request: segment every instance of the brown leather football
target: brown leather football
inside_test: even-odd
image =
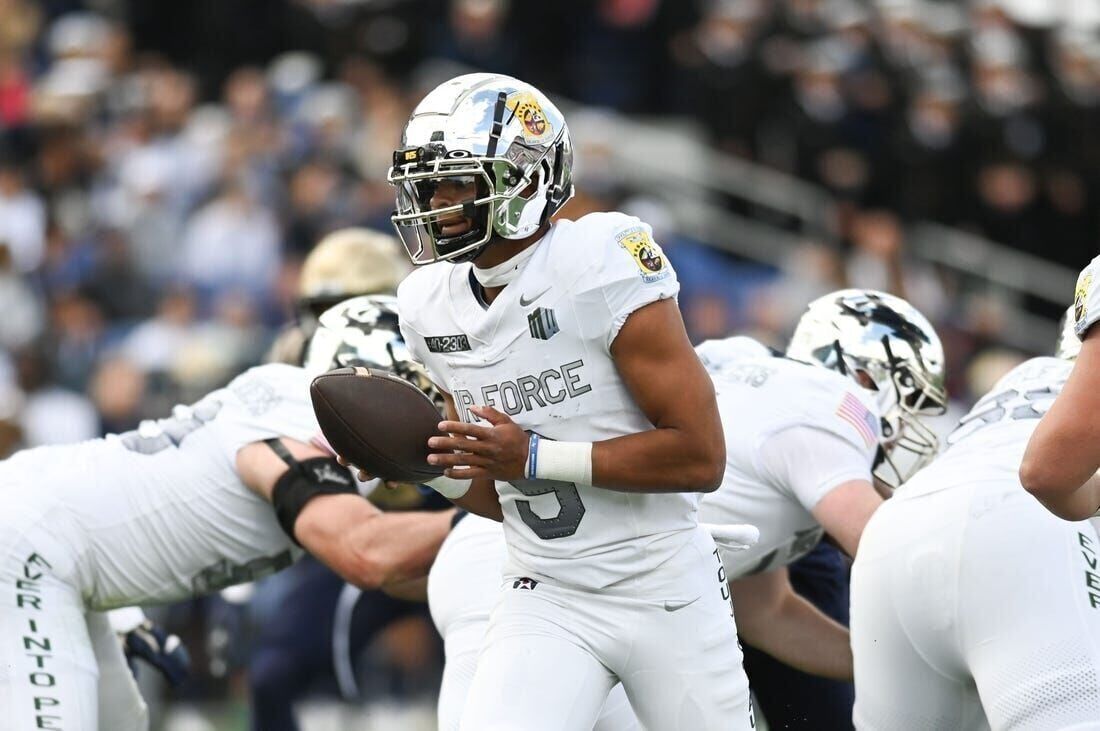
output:
[[[443,435],[436,428],[442,417],[434,404],[420,389],[404,379],[386,371],[358,367],[336,369],[315,377],[311,385],[311,399],[320,428],[331,446],[342,457],[373,476],[390,481],[409,482],[424,482],[442,474],[444,468],[428,464],[426,459],[431,451],[426,443],[432,435]]]

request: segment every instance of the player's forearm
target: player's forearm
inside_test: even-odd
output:
[[[362,588],[371,589],[425,575],[449,530],[454,511],[393,513],[384,513],[359,496],[333,495],[314,498],[303,509],[295,524],[295,536],[304,548],[346,580]]]
[[[803,598],[791,592],[779,604],[774,611],[748,621],[743,621],[739,605],[735,611],[741,639],[790,666],[807,673],[837,680],[851,680],[853,676],[853,665],[849,633],[845,627],[828,617]]]
[[[1077,508],[1073,514],[1088,508],[1087,502],[1093,497],[1096,471],[1100,466],[1089,450],[1082,448],[1085,439],[1057,429],[1054,422],[1041,423],[1030,440],[1019,470],[1021,484],[1035,497],[1055,513],[1061,515],[1068,509]],[[1096,511],[1098,504],[1092,503],[1089,514]]]
[[[1092,490],[1083,488],[1100,468],[1100,422],[1094,416],[1100,408],[1100,335],[1095,327],[1082,344],[1081,351],[1071,373],[1056,400],[1037,425],[1029,441],[1019,472],[1022,485],[1044,504],[1058,506],[1061,515],[1079,515],[1086,509],[1090,515],[1098,506],[1094,503],[1090,509],[1081,502],[1091,500]]]
[[[1030,493],[1053,514],[1065,520],[1072,521],[1084,520],[1090,518],[1100,510],[1100,474],[1095,473],[1077,487],[1069,491],[1057,490],[1045,490],[1029,488]],[[1021,479],[1024,473],[1021,468]]]
[[[392,597],[406,601],[417,602],[427,602],[427,588],[428,578],[424,576],[400,582],[392,582],[382,587],[383,592]]]
[[[629,492],[712,492],[720,486],[725,468],[725,445],[723,440],[700,438],[688,432],[674,428],[658,428],[652,430],[595,443],[592,449],[592,479],[594,485],[606,489]]]

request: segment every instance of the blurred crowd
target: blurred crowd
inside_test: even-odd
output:
[[[823,187],[838,201],[831,242],[804,250],[791,265],[804,290],[848,282],[903,290],[936,315],[948,316],[951,292],[934,274],[904,267],[904,223],[917,219],[941,221],[1078,268],[1096,249],[1100,201],[1100,106],[1100,36],[1085,18],[1019,18],[995,0],[963,4],[922,0],[700,0],[693,2],[610,0],[521,3],[504,0],[457,0],[150,3],[2,0],[0,14],[0,294],[6,316],[0,321],[0,413],[17,415],[25,444],[68,439],[131,426],[139,418],[213,386],[261,355],[274,328],[289,315],[298,263],[322,234],[347,224],[385,228],[393,197],[384,179],[392,148],[412,104],[438,77],[432,58],[514,74],[583,104],[648,118],[689,118],[700,121],[712,147],[789,172]],[[790,314],[728,293],[767,275],[759,267],[707,250],[704,243],[679,247],[692,326],[700,337],[741,325],[777,332],[789,326]],[[585,167],[582,148],[578,169],[582,197],[567,214],[630,202],[631,183]],[[660,219],[659,200],[638,203]],[[717,273],[727,292],[711,298]],[[670,225],[665,240],[680,240]]]
[[[944,329],[956,395],[965,398],[1016,356],[997,348],[997,308],[971,307],[961,316],[956,281],[908,260],[905,227],[918,219],[941,222],[1078,269],[1097,253],[1100,229],[1100,4],[1019,0],[554,0],[254,0],[151,3],[134,0],[0,0],[0,455],[20,446],[72,441],[129,428],[220,385],[241,368],[259,361],[280,325],[292,316],[300,261],[325,233],[349,225],[387,229],[394,198],[384,176],[411,105],[441,78],[440,62],[514,74],[558,97],[656,123],[692,119],[709,147],[797,176],[822,188],[836,201],[828,233],[800,248],[780,270],[735,258],[680,233],[660,199],[638,197],[628,177],[613,178],[578,152],[578,198],[564,215],[620,206],[653,223],[682,276],[687,322],[697,339],[746,328],[779,345],[805,301],[838,285],[875,286],[909,296]]]

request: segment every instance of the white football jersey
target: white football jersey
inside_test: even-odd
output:
[[[44,525],[37,526],[76,555],[73,572],[89,609],[102,610],[128,605],[169,602],[251,580],[289,565],[301,552],[282,531],[269,504],[249,490],[238,478],[234,464],[238,450],[250,443],[282,435],[305,443],[318,431],[309,396],[310,377],[303,369],[277,363],[253,368],[190,406],[176,406],[170,418],[144,422],[136,431],[71,445],[53,446],[23,451],[0,464],[0,489],[12,499],[50,505]]]
[[[1035,428],[1061,391],[1073,367],[1073,361],[1050,357],[1038,357],[1024,362],[1002,377],[986,395],[981,398],[946,439],[946,449],[935,461],[939,469],[956,470],[976,481],[995,480],[1016,482],[1025,449]],[[925,480],[914,486],[902,486],[896,495],[901,497],[938,491],[944,486],[941,482]]]
[[[473,420],[468,407],[488,404],[507,414],[523,428],[555,440],[594,442],[653,429],[621,380],[610,353],[611,344],[629,315],[648,303],[677,296],[678,284],[673,269],[652,239],[648,225],[619,213],[601,213],[554,223],[516,279],[487,307],[475,291],[471,264],[440,263],[417,269],[400,286],[398,295],[402,332],[411,353],[426,366],[435,383],[452,395],[463,420]],[[510,556],[506,573],[587,588],[605,588],[662,564],[691,539],[696,522],[698,493],[630,493],[549,481],[497,482]]]
[[[726,571],[731,579],[785,566],[811,550],[820,541],[824,530],[810,512],[820,499],[832,489],[855,478],[870,481],[881,426],[872,394],[851,380],[824,368],[769,355],[761,348],[741,348],[713,374],[727,447],[727,463],[723,483],[717,492],[704,495],[700,506],[700,520],[707,523],[754,524],[761,531],[758,543],[745,551],[721,552]],[[789,455],[788,460],[796,465],[801,455],[811,451],[828,456],[837,444],[850,445],[845,457],[796,486],[789,483],[782,470],[761,458],[771,445],[780,445]]]
[[[1100,256],[1098,256],[1080,273],[1076,287],[1074,299],[1074,310],[1075,330],[1079,338],[1083,339],[1093,324],[1100,320]]]

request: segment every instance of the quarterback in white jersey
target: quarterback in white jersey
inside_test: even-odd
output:
[[[1017,473],[1029,437],[1064,385],[1073,365],[1062,358],[1032,358],[1006,375],[968,413],[947,440],[947,451],[895,493],[869,521],[852,571],[851,627],[856,683],[855,725],[861,729],[1097,729],[1100,723],[1100,538],[1089,521],[1066,522],[1049,513],[1021,488]]]
[[[773,356],[763,345],[742,337],[704,343],[698,350],[715,383],[727,441],[727,465],[722,487],[703,498],[699,514],[706,523],[749,523],[760,529],[760,539],[754,547],[722,555],[733,598],[742,639],[804,672],[845,680],[852,678],[848,631],[792,591],[786,566],[814,548],[826,531],[848,555],[855,557],[865,523],[883,501],[873,484],[880,454],[912,439],[914,418],[940,412],[944,405],[942,348],[933,328],[921,314],[900,298],[874,291],[840,290],[812,302],[796,328],[786,357]],[[909,401],[898,387],[902,373],[914,375],[928,398],[921,411],[903,415]],[[929,460],[936,446],[930,441],[922,449],[922,459]]]
[[[725,450],[712,385],[687,339],[675,300],[679,284],[647,225],[619,213],[593,214],[576,221],[549,219],[572,196],[570,140],[563,117],[539,90],[507,76],[475,74],[451,79],[429,94],[412,113],[389,176],[398,192],[397,230],[418,268],[398,288],[402,332],[410,350],[447,396],[450,419],[440,426],[452,436],[432,438],[430,462],[446,467],[446,481],[432,485],[475,513],[503,519],[508,551],[503,593],[494,611],[461,726],[466,729],[590,729],[610,689],[621,680],[635,709],[648,727],[666,729],[749,728],[752,723],[748,689],[715,544],[697,521],[698,493],[717,488]]]
[[[1020,467],[1020,479],[1025,488],[1056,515],[1068,520],[1082,519],[1100,512],[1100,419],[1096,418],[1100,404],[1100,329],[1094,326],[1100,319],[1100,257],[1096,257],[1080,274],[1068,318],[1078,339],[1073,348],[1079,352],[1072,372],[1054,405],[1035,430]]]
[[[101,612],[126,605],[167,603],[251,580],[289,565],[301,553],[265,499],[284,482],[326,497],[303,504],[289,527],[308,549],[330,530],[346,530],[351,541],[350,521],[357,521],[356,530],[381,530],[373,519],[379,512],[359,496],[349,474],[310,440],[319,432],[309,397],[310,370],[272,363],[252,369],[192,405],[176,407],[169,418],[142,423],[138,430],[78,444],[25,450],[0,464],[0,491],[6,498],[0,521],[0,729],[8,731],[36,728],[144,728],[144,707],[121,658],[121,649]],[[356,359],[360,344],[379,335],[358,330],[359,341],[336,334],[325,352],[339,364]],[[378,312],[390,313],[393,322],[385,341],[400,344],[391,297],[367,306],[360,302],[357,312],[374,312],[379,332]],[[377,566],[365,567],[365,552],[359,552],[357,568],[341,557],[333,562],[353,578],[377,575]],[[293,455],[291,468],[275,451]],[[120,693],[116,683],[126,681],[129,693]],[[426,550],[438,550],[439,538]]]

